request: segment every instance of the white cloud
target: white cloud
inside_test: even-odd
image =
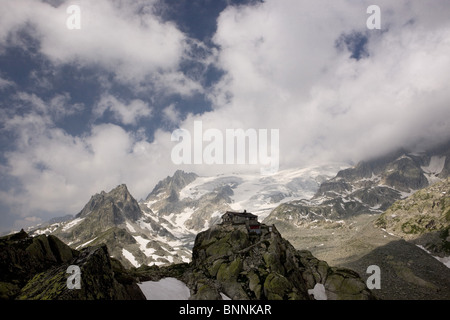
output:
[[[95,116],[100,117],[108,110],[112,112],[115,119],[126,125],[135,125],[140,118],[147,118],[151,116],[152,112],[152,108],[148,104],[143,101],[139,99],[135,99],[131,101],[127,104],[119,100],[115,97],[109,94],[107,94],[102,96],[99,102],[94,109],[93,112]]]
[[[39,41],[39,50],[56,65],[75,64],[88,67],[97,66],[114,73],[117,80],[123,83],[161,89],[170,93],[174,92],[189,95],[202,88],[193,80],[179,72],[180,63],[189,51],[188,38],[171,22],[164,22],[152,12],[156,1],[132,0],[128,1],[88,0],[79,0],[75,3],[81,8],[81,30],[69,30],[65,24],[69,16],[66,12],[67,7],[74,2],[66,1],[55,7],[45,2],[33,0],[9,1],[2,3],[0,15],[0,46],[12,44],[27,46],[19,36],[19,31],[26,31]],[[165,87],[160,86],[161,81]]]
[[[0,90],[2,90],[8,87],[13,86],[16,84],[12,81],[5,79],[1,77],[0,78]]]
[[[14,123],[20,130],[16,131],[19,135],[17,149],[6,154],[8,165],[1,167],[1,175],[10,175],[22,182],[19,187],[0,192],[0,201],[10,206],[19,218],[39,212],[44,212],[51,216],[60,216],[66,214],[76,214],[90,198],[90,196],[103,190],[107,191],[122,183],[126,183],[134,196],[138,198],[145,197],[161,174],[171,174],[173,169],[164,164],[170,163],[170,137],[163,138],[159,137],[162,141],[169,141],[165,144],[148,143],[146,137],[140,137],[116,125],[110,124],[95,125],[87,135],[80,137],[73,136],[58,128],[52,127],[47,118],[37,115],[28,115],[22,117],[16,116]],[[157,132],[158,136],[165,134]]]
[[[382,12],[382,31],[366,30],[366,8],[371,3],[340,1],[268,1],[257,6],[247,7],[230,7],[221,14],[214,40],[219,47],[218,66],[227,73],[211,94],[215,111],[205,116],[213,127],[280,128],[280,159],[283,166],[305,164],[322,160],[359,160],[404,146],[412,146],[419,142],[426,143],[441,142],[449,137],[450,128],[448,103],[450,94],[446,87],[450,80],[450,73],[443,72],[450,64],[450,22],[443,13],[449,11],[448,2],[438,1],[431,5],[416,1],[410,6],[411,1],[379,2]],[[369,37],[367,49],[369,56],[358,61],[350,58],[350,53],[336,48],[336,42],[340,35],[359,31]]]
[[[172,124],[178,124],[180,121],[180,112],[176,109],[175,104],[170,104],[169,106],[164,109],[163,110],[163,115],[165,119],[166,120]]]
[[[16,99],[19,104],[18,108],[23,108],[23,106],[28,104],[30,107],[32,112],[35,112],[42,115],[46,115],[50,116],[53,120],[58,120],[68,116],[72,115],[81,111],[84,109],[84,105],[80,103],[70,104],[70,94],[66,92],[60,94],[56,94],[50,99],[46,101],[39,97],[35,93],[31,94],[24,92],[18,92],[16,95]]]

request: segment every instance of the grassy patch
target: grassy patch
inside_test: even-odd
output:
[[[406,234],[419,234],[423,233],[424,229],[425,228],[420,227],[420,226],[410,222],[404,222],[401,227],[402,231]]]

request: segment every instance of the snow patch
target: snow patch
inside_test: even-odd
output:
[[[313,295],[315,300],[327,300],[327,297],[324,285],[320,283],[316,283],[316,284],[313,289],[308,289],[308,294]]]
[[[33,231],[34,236],[35,235],[50,234],[56,230],[59,227],[60,223],[56,223],[47,227],[46,229],[38,230]]]
[[[146,248],[147,244],[151,241],[146,239],[141,236],[133,236],[134,238],[138,243],[140,247],[140,250],[148,257],[150,257],[156,250],[152,248]]]
[[[78,249],[86,246],[98,238],[96,237],[76,247],[76,249]]]
[[[140,266],[140,263],[138,263],[133,254],[124,248],[122,250],[122,254],[133,266],[138,267]]]
[[[75,226],[80,223],[80,222],[84,220],[84,216],[83,218],[77,218],[71,221],[64,225],[64,228],[63,226],[62,231],[66,231],[71,228]]]
[[[212,177],[198,177],[192,182],[186,186],[180,191],[179,195],[179,199],[182,200],[188,198],[194,199],[198,199],[202,196],[212,191],[218,185],[213,183],[217,178],[217,175]]]
[[[429,166],[422,166],[421,168],[424,172],[429,184],[432,184],[439,181],[441,180],[436,176],[440,173],[441,173],[445,165],[446,157],[447,156],[432,156],[428,165]]]
[[[220,292],[220,296],[222,297],[222,300],[233,300],[231,298],[224,294],[225,293]]]
[[[186,284],[179,280],[175,278],[167,277],[169,278],[164,278],[158,281],[149,281],[143,282],[138,285],[145,296],[147,300],[188,300],[190,296],[190,291]]]
[[[132,225],[127,221],[126,224],[127,229],[131,232],[133,233],[137,232],[136,231]]]
[[[138,225],[143,229],[146,229],[152,232],[155,232],[152,227],[151,224],[144,221],[142,217],[141,219],[137,220]]]
[[[381,230],[387,233],[391,236],[393,236],[399,238],[398,236],[393,233],[390,232],[383,228],[381,228]]]

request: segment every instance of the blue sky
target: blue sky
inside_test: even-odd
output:
[[[318,1],[296,0],[239,1],[225,0],[5,0],[0,10],[0,232],[44,222],[50,218],[79,212],[92,194],[126,183],[135,198],[144,198],[159,180],[179,169],[205,174],[249,170],[258,172],[258,166],[202,165],[175,165],[170,158],[172,148],[171,133],[178,128],[192,130],[194,121],[203,121],[203,128],[226,129],[278,129],[280,133],[280,168],[300,167],[335,161],[357,162],[402,147],[419,149],[448,140],[450,133],[449,90],[450,40],[450,4],[444,0],[427,3],[420,1]],[[70,30],[66,27],[67,9],[73,3],[81,8],[81,30]],[[367,6],[377,4],[381,10],[381,30],[367,29]]]

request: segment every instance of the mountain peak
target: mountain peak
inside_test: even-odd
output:
[[[81,212],[76,215],[76,218],[82,218],[92,214],[92,213],[101,211],[102,212],[107,211],[114,216],[114,224],[123,222],[126,217],[134,221],[135,221],[141,217],[141,212],[137,202],[130,193],[126,185],[125,184],[121,184],[107,193],[104,191],[91,197],[90,201],[84,207]]]
[[[187,185],[194,181],[198,176],[198,175],[192,172],[188,173],[182,170],[177,170],[172,177],[168,176],[164,179],[158,182],[158,183],[149,195],[147,196],[146,201],[150,200],[152,196],[158,195],[162,192],[166,192],[168,194],[176,194]]]
[[[132,197],[126,185],[127,184],[120,184],[115,188],[111,190],[108,194],[109,196],[116,197],[121,197],[125,198],[125,200],[129,198],[130,197]]]
[[[125,183],[123,183],[119,185],[115,188],[112,190],[124,190],[128,191],[127,187]]]

